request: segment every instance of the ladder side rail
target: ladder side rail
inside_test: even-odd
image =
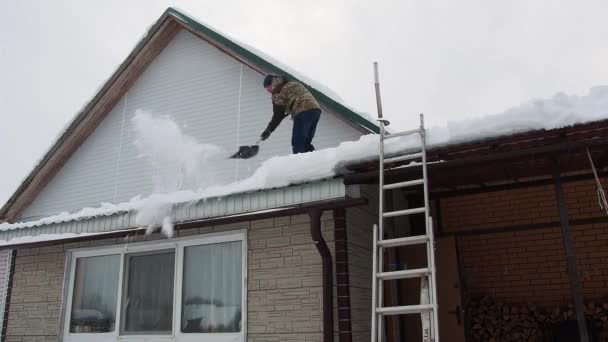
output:
[[[378,319],[376,296],[377,296],[377,276],[376,278],[377,270],[377,263],[378,241],[378,228],[375,224],[373,227],[373,261],[372,270],[373,274],[372,279],[372,298],[371,333],[370,331],[371,338],[371,342],[376,342],[377,338],[376,331],[376,326]]]
[[[380,169],[379,176],[379,209],[378,207],[379,219],[378,240],[384,240],[384,193],[383,189],[384,183],[384,143],[385,131],[384,122],[380,120],[380,148],[379,165]],[[377,287],[378,288],[377,295],[377,307],[384,307],[383,302],[384,298],[383,294],[384,288],[383,280],[375,280],[378,282]],[[383,272],[384,268],[383,261],[384,247],[378,246],[377,250],[378,268],[376,273]],[[381,315],[377,317],[377,335],[378,333],[377,341],[382,342],[383,338],[383,325],[384,317]],[[376,278],[375,274],[373,278]]]
[[[434,236],[432,222],[430,215],[430,207],[428,189],[428,178],[426,148],[426,132],[424,126],[424,118],[423,114],[420,114],[420,130],[421,134],[422,156],[424,187],[425,217],[425,229],[428,237],[427,248],[427,261],[431,270],[431,274],[429,278],[430,296],[430,303],[433,304],[434,308],[432,315],[431,326],[433,333],[433,338],[434,342],[439,342],[438,325],[438,310],[436,284],[436,269],[434,253]]]
[[[429,262],[433,263],[431,270],[430,284],[432,297],[431,302],[434,306],[432,323],[432,327],[434,334],[434,342],[439,342],[439,331],[438,308],[437,286],[436,279],[436,271],[434,249],[434,238],[431,234],[428,241],[430,256]],[[428,229],[433,229],[433,220],[431,216],[428,225]]]
[[[384,204],[384,194],[383,190],[384,182],[384,139],[386,134],[385,129],[385,123],[389,123],[383,120],[383,116],[380,92],[378,63],[374,61],[374,78],[379,127],[380,127],[379,158],[379,189],[378,212],[379,216],[377,238],[374,242],[377,251],[373,256],[377,258],[376,271],[372,276],[374,282],[377,287],[377,291],[372,294],[377,297],[376,304],[374,307],[374,313],[377,307],[383,307],[383,282],[377,279],[376,274],[383,271],[383,254],[384,248],[378,245],[378,240],[384,239],[384,222],[383,218]],[[376,318],[376,327],[377,331],[371,331],[372,335],[377,333],[377,341],[382,342],[383,334],[383,316],[379,314]]]

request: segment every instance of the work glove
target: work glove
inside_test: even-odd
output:
[[[261,134],[260,139],[261,137],[261,141],[265,141],[270,136],[270,132],[269,131],[265,131]]]

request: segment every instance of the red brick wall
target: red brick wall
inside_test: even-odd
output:
[[[518,303],[534,302],[540,305],[563,305],[571,302],[571,297],[564,250],[559,225],[541,229],[474,235],[459,236],[458,240],[463,276],[467,293],[474,296],[489,295],[501,300]],[[482,231],[488,228],[493,228],[553,222],[559,221],[554,189],[551,185],[446,198],[441,198],[442,227],[445,232]],[[595,299],[608,296],[608,223],[571,226],[578,260],[578,269],[582,283],[585,299]],[[571,220],[607,216],[599,209],[594,180],[564,183],[567,206]]]

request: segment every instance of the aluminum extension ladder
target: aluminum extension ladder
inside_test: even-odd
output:
[[[385,316],[393,315],[420,314],[422,322],[422,342],[439,342],[435,259],[434,252],[434,241],[432,219],[430,215],[429,204],[424,117],[420,115],[420,128],[393,134],[387,134],[385,127],[390,123],[382,117],[378,79],[377,64],[374,64],[376,92],[380,130],[379,177],[379,225],[374,225],[373,236],[373,268],[371,342],[382,342],[383,336],[383,322]],[[392,271],[384,272],[384,249],[421,244],[426,244],[427,268]],[[421,278],[421,301],[420,305],[395,306],[383,307],[383,281],[388,280],[408,279]],[[387,218],[412,215],[425,214],[425,234],[414,236],[389,239],[384,239],[384,220]],[[422,207],[385,212],[384,207],[384,194],[386,190],[422,186],[424,195],[424,206]],[[384,171],[394,163],[403,161],[421,161],[414,166],[422,168],[422,179],[413,180],[390,184],[384,184]],[[420,151],[389,158],[385,158],[385,141],[391,139],[408,135],[419,135],[421,140]]]

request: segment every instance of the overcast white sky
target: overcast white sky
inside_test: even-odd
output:
[[[513,0],[509,1],[473,0],[450,0],[342,1],[320,0],[292,1],[241,1],[219,0],[168,1],[154,0],[52,1],[6,0],[2,2],[3,19],[0,23],[0,206],[8,198],[65,125],[127,55],[146,30],[168,6],[177,6],[222,31],[267,53],[333,89],[351,106],[375,114],[372,61],[380,61],[382,95],[385,114],[400,128],[413,127],[417,122],[417,113],[424,112],[431,126],[450,120],[498,112],[531,98],[548,97],[559,91],[583,95],[593,85],[608,84],[608,20],[608,0]]]

